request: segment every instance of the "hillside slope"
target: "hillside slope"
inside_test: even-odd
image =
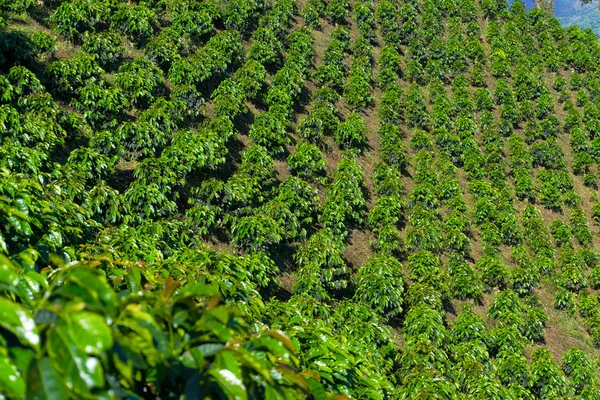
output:
[[[544,12],[501,0],[275,0],[268,2],[241,0],[54,0],[41,4],[0,2],[0,137],[0,392],[11,398],[181,398],[284,399],[288,398],[427,399],[600,399],[600,201],[598,193],[600,150],[600,46],[593,31],[564,27]]]

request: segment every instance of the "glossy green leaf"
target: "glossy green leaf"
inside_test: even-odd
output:
[[[70,321],[69,328],[72,337],[77,339],[75,342],[77,346],[87,354],[99,355],[109,350],[113,344],[113,340],[112,333],[105,319],[97,314],[89,312],[80,312],[71,316],[69,320]]]
[[[11,361],[11,360],[0,352],[0,393],[6,393],[9,397],[16,398],[23,398],[25,391],[25,385],[16,366]]]
[[[8,247],[5,239],[1,232],[0,233],[0,252],[2,252],[6,254],[8,254]]]
[[[38,350],[40,344],[40,340],[34,320],[28,311],[21,306],[5,298],[0,298],[0,327],[8,330],[16,336],[23,345],[28,345]]]
[[[0,282],[5,283],[9,285],[16,286],[19,282],[19,272],[12,262],[4,255],[0,254]]]
[[[60,375],[64,376],[65,383],[69,389],[80,394],[88,394],[92,388],[99,388],[104,386],[104,378],[102,366],[97,358],[86,355],[84,351],[80,350],[76,343],[78,339],[70,335],[68,329],[63,325],[58,325],[50,332],[48,346],[48,351],[53,363],[54,367]]]
[[[286,399],[285,395],[279,392],[278,390],[271,386],[266,386],[265,391],[265,400],[284,400]]]
[[[204,357],[211,357],[215,355],[225,347],[222,343],[206,343],[196,347],[194,350],[196,350],[201,353]]]
[[[268,365],[265,361],[260,359],[251,351],[241,348],[238,353],[239,355],[240,361],[246,368],[250,368],[256,373],[261,375],[266,382],[271,383],[272,381]]]
[[[241,370],[233,354],[229,352],[223,351],[218,354],[214,366],[208,371],[216,380],[223,391],[227,394],[228,398],[238,400],[244,400],[248,399],[246,388],[242,379]]]
[[[136,331],[140,330],[146,330],[150,335],[151,339],[155,344],[156,349],[160,351],[166,358],[169,353],[169,344],[167,335],[160,327],[152,316],[148,313],[140,311],[130,310],[129,313],[132,317],[132,321],[136,327]]]
[[[209,374],[213,376],[223,391],[227,394],[228,398],[238,400],[244,400],[248,398],[247,395],[246,388],[242,380],[236,377],[230,370],[224,369],[209,369]]]
[[[91,296],[107,308],[111,313],[116,312],[117,306],[117,300],[114,292],[107,283],[105,278],[87,269],[76,269],[68,272],[65,280],[76,284],[87,291]]]
[[[311,393],[313,396],[315,400],[326,400],[327,396],[324,388],[322,384],[315,379],[309,376],[305,377],[306,382],[310,388],[311,389]]]
[[[55,371],[49,358],[45,357],[39,360],[32,360],[27,372],[26,383],[26,389],[25,400],[41,400],[45,399],[52,400],[68,400],[65,384]]]
[[[19,371],[26,371],[31,361],[35,358],[35,354],[34,350],[28,348],[18,347],[11,347],[8,353],[9,357],[14,365],[16,366]]]
[[[210,316],[208,316],[197,322],[196,327],[204,326],[210,329],[215,336],[221,341],[226,342],[230,340],[232,336],[231,332],[227,328],[222,322],[215,319]]]
[[[140,290],[141,274],[140,269],[137,267],[131,267],[127,272],[125,275],[130,293],[136,293]]]
[[[177,302],[189,297],[209,297],[218,296],[219,292],[218,288],[214,285],[209,285],[201,283],[191,284],[185,286],[178,291],[175,297],[174,301]]]
[[[296,351],[295,348],[294,344],[292,341],[283,331],[279,330],[271,329],[273,330],[268,330],[264,333],[278,340],[291,352],[293,353]]]
[[[41,289],[47,289],[48,285],[45,279],[38,273],[33,270],[28,271],[22,276],[18,286],[19,289],[22,294],[22,297],[27,299],[30,301],[34,299],[36,294],[40,292]]]
[[[14,263],[20,267],[23,271],[31,270],[35,268],[35,264],[39,256],[39,252],[33,248],[29,248],[12,257]]]
[[[310,391],[310,388],[304,377],[295,371],[290,368],[286,366],[281,366],[278,370],[292,383],[306,391]]]

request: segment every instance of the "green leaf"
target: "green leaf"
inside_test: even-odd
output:
[[[222,351],[217,354],[213,367],[208,372],[214,377],[228,397],[234,399],[247,399],[247,390],[245,384],[244,386],[242,371],[235,354],[229,351]]]
[[[68,274],[66,275],[65,282],[72,282],[84,289],[97,301],[101,302],[111,313],[116,313],[117,307],[117,299],[115,293],[107,283],[105,278],[95,273],[90,269],[80,269],[68,270]]]
[[[52,359],[55,369],[65,378],[65,382],[68,388],[80,394],[89,394],[91,388],[99,388],[104,386],[104,376],[101,364],[97,358],[88,356],[82,351],[78,347],[74,342],[80,338],[72,338],[67,329],[64,325],[59,325],[50,332],[48,342],[48,352]]]
[[[179,290],[173,302],[181,301],[189,297],[210,297],[217,296],[220,294],[218,289],[216,285],[209,285],[201,283],[194,284],[190,284],[185,286]]]
[[[9,259],[5,256],[0,254],[0,281],[9,285],[16,286],[19,282],[19,271]]]
[[[128,286],[129,292],[134,293],[139,292],[141,285],[141,273],[139,267],[132,267],[126,272],[125,276]]]
[[[33,360],[30,364],[27,372],[26,383],[26,389],[25,400],[67,400],[68,398],[64,384],[53,368],[49,358],[45,357],[39,360]]]
[[[191,350],[196,350],[200,352],[204,357],[211,357],[215,355],[224,348],[224,344],[220,343],[207,343],[200,345],[193,349]]]
[[[0,233],[0,252],[6,253],[7,255],[8,251],[8,247],[6,243],[6,241],[3,236],[1,232]]]
[[[285,400],[286,397],[282,394],[277,391],[273,386],[269,385],[268,384],[265,388],[265,400]]]
[[[99,355],[109,350],[113,344],[113,340],[112,333],[105,319],[97,314],[89,312],[80,312],[71,316],[69,325],[71,336],[76,339],[76,344],[80,349],[88,354],[92,354]]]
[[[269,367],[267,363],[256,356],[256,354],[250,351],[243,348],[239,348],[239,354],[240,360],[246,368],[250,368],[256,373],[261,375],[268,384],[272,384],[272,380],[270,374]]]
[[[35,268],[35,264],[39,256],[39,252],[32,248],[29,248],[12,257],[13,263],[19,266],[22,270],[26,271],[31,270]]]
[[[19,305],[5,298],[0,298],[0,327],[8,330],[16,336],[22,344],[30,346],[37,350],[39,349],[40,339],[34,321],[29,312]]]
[[[305,378],[301,375],[292,369],[286,366],[279,366],[278,370],[281,374],[285,376],[285,378],[297,386],[308,392],[310,388]]]
[[[8,355],[12,362],[19,371],[27,371],[28,367],[30,363],[35,357],[35,352],[31,349],[24,348],[19,346],[14,346],[9,349]]]
[[[241,370],[233,354],[229,352],[224,351],[217,354],[217,360],[212,368],[208,372],[213,376],[220,386],[223,391],[227,394],[228,398],[238,400],[248,400],[247,391],[242,379]]]
[[[307,383],[311,390],[311,394],[312,394],[315,400],[326,400],[327,396],[325,390],[323,386],[320,382],[313,378],[309,376],[305,376],[306,380]]]
[[[46,289],[49,287],[46,281],[40,274],[36,272],[31,270],[26,272],[22,277],[18,285],[21,295],[22,299],[26,299],[30,301],[34,299],[35,294],[39,293],[42,287]]]
[[[196,324],[196,329],[207,329],[213,333],[220,341],[226,342],[230,340],[232,336],[231,332],[228,330],[226,325],[222,322],[216,319],[212,318],[212,315],[206,315],[200,320]]]
[[[269,335],[278,340],[287,348],[290,352],[295,353],[295,349],[294,345],[292,341],[283,331],[274,329],[269,330],[265,331],[265,334]]]
[[[25,393],[25,385],[17,369],[8,357],[0,353],[0,392],[5,393],[10,397],[15,398],[22,398]]]
[[[133,318],[134,323],[137,327],[133,328],[137,333],[140,328],[146,331],[150,334],[152,342],[154,342],[157,350],[162,353],[164,357],[168,357],[170,353],[169,341],[167,335],[160,327],[155,320],[152,315],[142,311],[136,311],[132,309],[127,311]]]

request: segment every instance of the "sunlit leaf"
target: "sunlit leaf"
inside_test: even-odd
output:
[[[40,344],[40,339],[35,322],[30,313],[21,306],[8,300],[8,299],[0,297],[0,327],[6,329],[14,334],[19,339],[22,344],[31,346],[35,349],[38,349]]]

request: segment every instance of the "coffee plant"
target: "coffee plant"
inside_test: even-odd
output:
[[[545,2],[490,0],[423,1],[367,0],[219,0],[195,1],[52,0],[44,2],[0,0],[0,355],[0,399],[174,399],[179,398],[262,399],[600,399],[595,347],[600,347],[600,259],[597,233],[600,211],[596,190],[600,152],[600,46],[594,30],[561,26]],[[594,24],[592,12],[576,22]]]

